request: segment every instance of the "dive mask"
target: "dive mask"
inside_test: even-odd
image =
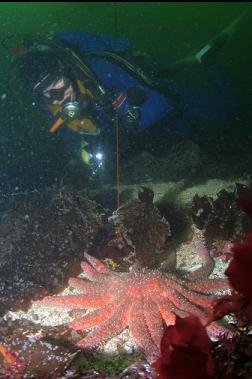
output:
[[[70,80],[61,76],[60,77],[56,77],[49,74],[46,74],[41,80],[37,82],[33,88],[33,96],[35,100],[42,99],[47,101],[45,102],[54,103],[59,103],[63,102],[67,90],[70,88],[71,84]]]

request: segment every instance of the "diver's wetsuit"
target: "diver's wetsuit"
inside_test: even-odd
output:
[[[200,122],[205,120],[216,121],[225,121],[235,114],[237,101],[230,83],[224,77],[216,65],[206,66],[206,69],[209,75],[209,88],[205,91],[193,89],[188,86],[177,83],[173,80],[164,78],[163,82],[165,83],[162,90],[157,89],[157,87],[153,88],[143,83],[129,72],[105,57],[99,56],[86,56],[85,60],[91,68],[103,85],[113,93],[125,94],[128,89],[134,87],[142,88],[146,94],[146,100],[139,106],[140,112],[140,119],[137,129],[141,134],[141,131],[156,125],[159,121],[164,120],[165,129],[178,133],[187,134],[195,124],[199,125]],[[85,53],[93,51],[109,51],[117,53],[127,53],[128,47],[128,41],[122,37],[116,41],[113,37],[102,35],[96,35],[83,31],[67,31],[56,34],[56,39],[71,46],[77,51]],[[102,137],[106,136],[111,131],[114,124],[113,117],[108,113],[106,108],[95,109],[95,121],[97,125],[102,131]],[[78,134],[62,124],[57,133],[68,146],[72,150],[79,153],[81,149],[81,140]],[[127,125],[123,123],[124,116],[131,105],[127,97],[118,109],[121,131],[127,130]],[[179,103],[173,100],[179,98]],[[171,93],[176,96],[170,96]]]
[[[91,68],[103,85],[113,93],[118,92],[124,95],[129,88],[137,87],[143,89],[147,96],[143,104],[139,106],[140,114],[140,118],[138,126],[138,130],[149,128],[162,119],[167,116],[173,111],[174,107],[172,100],[159,91],[141,82],[128,71],[117,65],[110,60],[104,57],[91,57],[85,57],[85,60]],[[62,42],[69,43],[77,51],[85,53],[93,51],[108,51],[122,53],[126,53],[128,48],[128,41],[123,38],[118,39],[116,43],[113,37],[101,35],[96,35],[81,31],[71,31],[69,32],[62,32],[57,34],[55,38]],[[79,136],[68,128],[63,126],[59,129],[58,133],[65,143],[77,152],[80,148]],[[95,117],[98,126],[106,135],[106,128],[108,133],[115,121],[109,117],[106,109],[97,109]],[[132,106],[127,97],[118,109],[118,113],[122,128],[127,128],[127,124],[123,123],[124,116]]]
[[[167,123],[166,129],[184,135],[189,134],[195,126],[204,126],[204,121],[227,123],[235,119],[239,112],[239,105],[238,94],[233,87],[232,83],[225,76],[220,67],[216,64],[212,64],[210,65],[204,65],[204,71],[208,78],[208,88],[205,90],[195,89],[170,79],[165,80],[167,86],[173,93],[178,94],[180,101],[180,113],[176,116],[171,123]]]

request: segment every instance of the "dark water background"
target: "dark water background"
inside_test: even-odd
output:
[[[59,31],[83,29],[90,32],[126,36],[134,48],[148,54],[156,65],[163,67],[172,62],[200,49],[206,43],[236,18],[246,6],[246,2],[195,2],[183,3],[136,2],[132,3],[66,2],[62,3],[50,2],[41,3],[17,2],[8,3],[2,2],[0,8],[1,39],[13,34],[22,33],[34,34],[38,33],[48,37]],[[0,188],[2,197],[7,197],[10,193],[38,188],[60,182],[66,166],[71,157],[60,143],[48,133],[48,125],[45,116],[38,110],[33,108],[29,97],[20,84],[14,56],[0,45],[0,89],[0,131]],[[244,175],[249,175],[252,159],[252,125],[251,121],[252,87],[252,9],[244,18],[229,42],[220,53],[219,62],[226,75],[230,78],[241,97],[241,116],[229,125],[206,125],[203,133],[194,133],[191,137],[208,155],[214,157],[217,163],[221,160],[232,168],[238,163],[244,167]],[[180,78],[186,83],[200,88],[206,86],[198,74],[196,64],[190,71]],[[117,30],[115,26],[115,11],[117,15]],[[154,152],[158,155],[158,143]]]

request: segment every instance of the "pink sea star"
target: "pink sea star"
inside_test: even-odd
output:
[[[128,327],[135,345],[146,354],[147,358],[151,360],[160,355],[160,343],[165,325],[174,324],[176,314],[182,317],[190,315],[198,316],[203,324],[206,324],[211,314],[210,301],[215,297],[213,293],[228,286],[226,279],[204,279],[191,282],[188,275],[186,280],[178,278],[172,275],[167,276],[157,271],[153,271],[145,273],[138,272],[122,273],[111,271],[100,261],[85,252],[86,262],[81,264],[83,271],[89,280],[77,278],[69,280],[70,286],[77,288],[82,292],[78,295],[58,296],[49,296],[42,299],[43,304],[59,306],[73,310],[78,310],[76,319],[68,325],[71,329],[90,332],[85,338],[79,341],[78,346],[82,348],[93,348],[119,334]],[[208,328],[211,332],[220,333],[224,330],[216,323],[212,323]],[[94,309],[89,313],[85,315],[85,309]]]

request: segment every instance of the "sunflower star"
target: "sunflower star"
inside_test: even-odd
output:
[[[198,316],[204,325],[206,324],[211,314],[210,302],[214,297],[212,293],[221,289],[227,289],[228,285],[226,279],[214,279],[202,280],[191,283],[188,278],[184,280],[171,275],[167,276],[157,271],[120,273],[109,270],[101,261],[85,253],[86,262],[81,263],[82,269],[88,279],[75,278],[69,279],[69,285],[80,290],[81,294],[62,296],[47,296],[39,302],[46,305],[60,306],[72,310],[79,310],[75,320],[68,325],[71,329],[89,332],[87,336],[78,342],[78,346],[85,349],[95,347],[119,334],[128,327],[135,345],[151,360],[160,355],[160,344],[165,325],[174,324],[176,315],[183,317],[190,315]],[[216,323],[212,323],[208,328],[210,332],[219,333],[223,332],[223,328]],[[85,309],[94,309],[89,313],[85,315]]]

